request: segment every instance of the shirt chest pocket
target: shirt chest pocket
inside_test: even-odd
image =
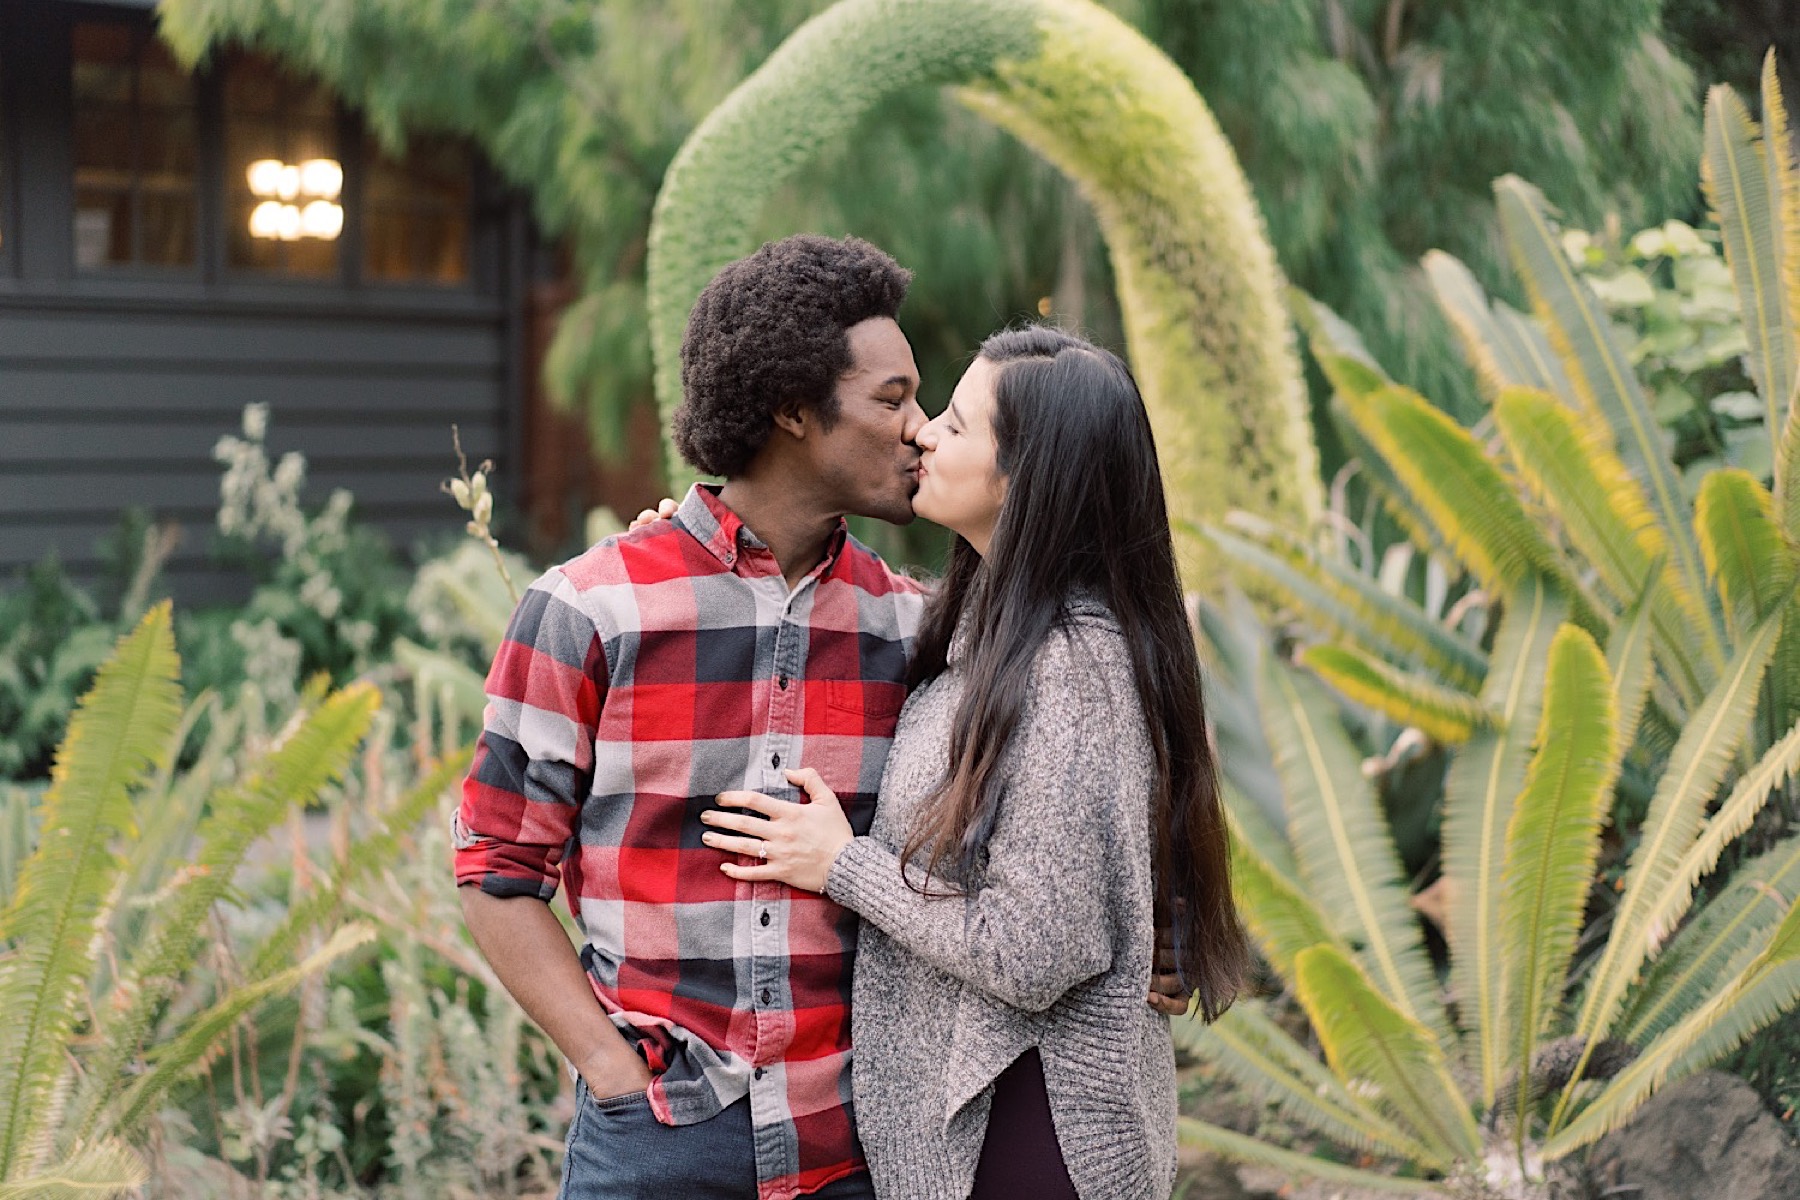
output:
[[[827,680],[824,691],[832,732],[853,736],[891,737],[906,696],[903,684],[880,681]]]

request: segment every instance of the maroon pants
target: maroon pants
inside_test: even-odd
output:
[[[1009,1065],[996,1080],[988,1125],[970,1200],[1078,1200],[1056,1139],[1039,1051],[1034,1046]]]

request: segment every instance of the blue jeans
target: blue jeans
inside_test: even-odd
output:
[[[735,1102],[711,1119],[691,1125],[665,1126],[654,1118],[644,1093],[595,1100],[582,1080],[577,1082],[575,1113],[566,1139],[564,1168],[557,1200],[757,1200],[756,1177],[749,1098]],[[809,1200],[873,1200],[870,1176],[864,1171],[836,1181],[809,1195]]]

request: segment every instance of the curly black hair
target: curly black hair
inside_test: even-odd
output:
[[[753,254],[724,267],[702,291],[689,317],[681,348],[683,400],[674,417],[674,439],[683,458],[701,471],[727,478],[741,473],[767,442],[776,412],[794,403],[812,408],[828,427],[837,417],[836,381],[852,364],[846,330],[864,320],[896,316],[912,276],[884,251],[861,239],[800,234],[765,244]]]

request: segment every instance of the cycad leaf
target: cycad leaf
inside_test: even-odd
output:
[[[142,1160],[128,1145],[115,1141],[104,1141],[82,1147],[63,1160],[37,1173],[0,1182],[0,1200],[109,1200],[133,1191],[145,1182],[148,1173]]]
[[[1302,650],[1297,659],[1351,701],[1371,707],[1399,724],[1414,726],[1438,742],[1448,744],[1463,743],[1490,720],[1478,699],[1467,693],[1394,668],[1349,646],[1317,645]]]
[[[1711,1064],[1800,1003],[1800,904],[1791,907],[1763,951],[1740,971],[1723,983],[1716,994],[1668,1030],[1614,1078],[1572,1123],[1544,1145],[1545,1158],[1558,1157],[1600,1138],[1623,1123],[1642,1102],[1663,1085]]]
[[[1780,85],[1775,51],[1771,48],[1764,56],[1760,87],[1763,110],[1763,148],[1771,191],[1770,207],[1780,232],[1777,238],[1783,288],[1786,294],[1786,305],[1796,346],[1800,351],[1800,164],[1796,164],[1788,110]],[[1800,370],[1796,370],[1795,384],[1800,387]]]
[[[75,1002],[92,967],[101,906],[123,866],[110,843],[130,822],[130,790],[150,773],[181,716],[181,695],[169,604],[155,605],[101,666],[93,684],[76,709],[55,758],[52,784],[42,808],[38,846],[21,868],[16,893],[0,927],[0,942],[11,942],[11,952],[0,965],[0,1105],[0,1179],[15,1174],[34,1119],[49,1109],[48,1097],[62,1068],[80,1008]]]
[[[1653,659],[1651,654],[1652,620],[1660,570],[1653,567],[1648,576],[1645,588],[1616,623],[1608,640],[1606,655],[1615,712],[1615,734],[1619,745],[1629,747],[1635,740],[1654,681]]]
[[[1800,724],[1795,726],[1769,749],[1753,767],[1742,775],[1676,866],[1666,887],[1653,897],[1643,919],[1647,939],[1653,948],[1662,945],[1687,911],[1695,886],[1715,868],[1725,848],[1745,831],[1770,798],[1773,790],[1782,787],[1800,766]]]
[[[1772,498],[1759,481],[1743,470],[1728,468],[1711,471],[1703,479],[1695,502],[1696,527],[1707,570],[1723,602],[1728,630],[1735,642],[1783,602],[1794,581],[1793,551],[1774,520]]]
[[[1201,533],[1229,559],[1251,571],[1303,611],[1307,619],[1321,631],[1378,650],[1383,656],[1428,670],[1457,686],[1477,687],[1486,672],[1486,662],[1478,646],[1430,617],[1418,606],[1382,590],[1376,580],[1312,550],[1266,522],[1233,514],[1230,528],[1207,526]]]
[[[1431,1162],[1433,1155],[1423,1145],[1357,1099],[1317,1058],[1266,1015],[1259,1003],[1239,1002],[1210,1026],[1191,1016],[1170,1023],[1177,1043],[1220,1068],[1227,1076],[1265,1102],[1272,1103],[1286,1117],[1342,1145],[1359,1150],[1394,1155],[1416,1162]]]
[[[1312,1178],[1356,1188],[1420,1196],[1441,1196],[1439,1185],[1422,1180],[1383,1175],[1277,1147],[1268,1142],[1190,1117],[1178,1117],[1178,1137],[1183,1144],[1198,1147],[1231,1160],[1270,1166],[1292,1179]]]
[[[1505,1056],[1510,1048],[1503,988],[1504,949],[1500,921],[1505,839],[1515,800],[1523,786],[1542,709],[1544,680],[1550,646],[1568,614],[1568,604],[1547,584],[1534,578],[1507,598],[1490,660],[1490,673],[1481,698],[1496,719],[1496,728],[1478,733],[1453,760],[1445,782],[1444,873],[1454,891],[1447,929],[1452,955],[1452,987],[1459,999],[1462,1025],[1475,1037],[1485,1105],[1490,1105],[1505,1071]]]
[[[233,989],[186,1023],[174,1037],[159,1046],[151,1068],[125,1088],[119,1099],[119,1115],[113,1126],[121,1130],[135,1128],[161,1105],[173,1087],[206,1068],[217,1044],[235,1023],[268,998],[291,989],[303,979],[374,938],[375,930],[367,924],[352,924],[339,929],[323,946],[287,970]]]
[[[1340,390],[1333,393],[1327,406],[1332,426],[1349,457],[1356,461],[1373,494],[1405,533],[1410,543],[1423,553],[1452,561],[1456,560],[1454,548],[1430,516],[1416,504],[1404,484],[1375,445],[1367,439],[1351,415],[1347,393]]]
[[[1688,513],[1679,480],[1665,450],[1662,433],[1624,349],[1613,335],[1608,315],[1585,283],[1577,276],[1550,223],[1542,194],[1519,178],[1507,175],[1494,184],[1501,224],[1514,264],[1586,410],[1602,417],[1613,432],[1622,460],[1644,489],[1668,545],[1671,565],[1686,594],[1706,596],[1701,559],[1691,532]],[[1703,630],[1708,661],[1723,661],[1723,651],[1710,618]]]
[[[1421,263],[1440,307],[1455,331],[1490,403],[1505,389],[1519,387],[1543,390],[1569,405],[1578,404],[1568,378],[1540,327],[1502,302],[1492,303],[1473,275],[1461,261],[1439,249],[1425,253]]]
[[[1562,570],[1558,557],[1507,481],[1473,436],[1413,391],[1391,386],[1356,397],[1340,394],[1351,420],[1387,464],[1409,496],[1443,534],[1459,559],[1490,592],[1501,592],[1534,572],[1558,577]]]
[[[1626,1019],[1620,1022],[1626,1040],[1635,1045],[1646,1045],[1709,996],[1720,978],[1728,978],[1762,949],[1786,912],[1800,897],[1800,834],[1795,834],[1738,868],[1727,885],[1662,949],[1633,997]]]
[[[1232,881],[1238,908],[1254,940],[1271,967],[1284,978],[1291,981],[1298,952],[1320,943],[1342,944],[1336,932],[1292,877],[1286,875],[1250,842],[1236,835],[1239,824],[1234,818],[1231,845]]]
[[[1354,1090],[1363,1084],[1373,1089],[1378,1109],[1414,1132],[1445,1159],[1465,1161],[1474,1157],[1480,1144],[1473,1116],[1449,1075],[1439,1044],[1430,1032],[1398,1011],[1372,984],[1356,964],[1335,947],[1317,946],[1302,952],[1296,962],[1296,995],[1311,1021],[1334,1073]]]
[[[1779,408],[1794,384],[1793,324],[1782,282],[1782,244],[1779,207],[1779,184],[1771,179],[1757,125],[1739,97],[1727,85],[1715,85],[1707,94],[1702,164],[1702,183],[1719,225],[1726,261],[1734,278],[1749,349],[1746,357],[1750,375],[1764,401],[1766,428],[1772,435],[1782,427]]]
[[[292,734],[251,770],[248,780],[211,799],[209,814],[198,828],[193,868],[158,911],[132,953],[119,993],[130,1001],[116,1008],[96,1041],[98,1051],[88,1062],[69,1126],[76,1137],[88,1136],[100,1105],[117,1094],[122,1078],[159,1012],[175,993],[204,943],[207,912],[227,895],[246,851],[296,808],[314,800],[321,789],[344,774],[380,705],[380,693],[372,684],[354,683],[327,698],[316,710],[306,714]]]
[[[1551,645],[1536,751],[1509,823],[1502,885],[1501,920],[1506,967],[1504,992],[1513,1033],[1515,1064],[1522,1073],[1519,1095],[1533,1095],[1528,1074],[1539,1043],[1555,1016],[1587,901],[1611,787],[1623,749],[1615,734],[1612,686],[1604,656],[1585,630],[1564,624]]]
[[[1436,1032],[1448,1028],[1417,916],[1408,903],[1399,858],[1379,802],[1360,768],[1360,757],[1348,739],[1331,698],[1315,680],[1270,655],[1259,697],[1265,729],[1274,751],[1288,806],[1289,834],[1307,894],[1343,940],[1357,949],[1372,978],[1405,1016]]]
[[[1652,567],[1667,562],[1665,541],[1637,483],[1614,452],[1602,428],[1590,414],[1570,409],[1541,392],[1513,388],[1500,395],[1494,410],[1497,425],[1520,472],[1535,498],[1558,515],[1570,544],[1595,571],[1602,585],[1621,606],[1642,592]],[[1703,597],[1678,595],[1680,579],[1664,565],[1665,583],[1652,600],[1651,614],[1658,652],[1690,705],[1698,703],[1712,681],[1704,653],[1703,631],[1707,618]]]
[[[1714,689],[1685,726],[1656,789],[1627,871],[1624,892],[1578,1017],[1575,1032],[1591,1046],[1611,1029],[1622,999],[1651,948],[1647,919],[1665,893],[1674,886],[1676,871],[1695,840],[1709,802],[1747,732],[1755,712],[1761,684],[1781,629],[1783,610],[1776,611],[1752,631]],[[1579,1080],[1578,1071],[1560,1097],[1551,1127],[1558,1128]]]

